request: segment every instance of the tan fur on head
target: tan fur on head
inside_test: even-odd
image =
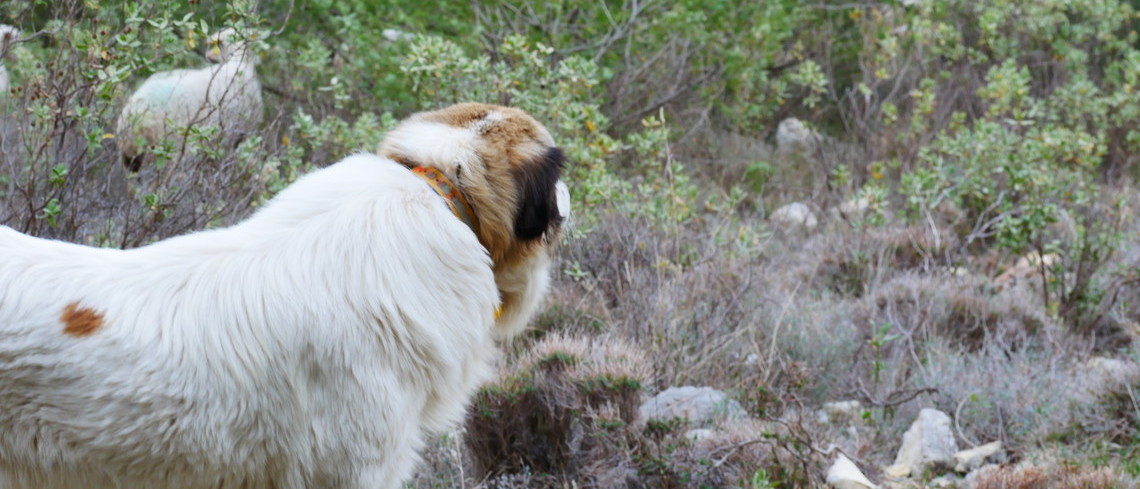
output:
[[[534,252],[534,248],[557,237],[561,218],[557,208],[556,186],[560,161],[549,161],[550,151],[558,151],[548,131],[529,115],[519,109],[476,103],[464,103],[436,111],[415,114],[390,133],[381,145],[379,153],[409,167],[424,166],[439,169],[458,186],[474,207],[481,228],[480,239],[496,264],[514,262]],[[526,203],[527,185],[543,185],[535,191],[544,194],[538,197],[553,199],[552,210],[556,212],[544,233],[544,239],[526,239],[516,234],[516,222]],[[538,182],[545,176],[548,182]]]
[[[513,108],[477,103],[463,103],[439,110],[414,114],[388,134],[380,147],[379,154],[411,168],[421,166],[435,168],[448,177],[463,193],[473,208],[479,223],[479,239],[491,256],[503,303],[502,329],[512,333],[524,326],[548,288],[549,249],[559,238],[563,217],[569,214],[566,198],[558,197],[566,191],[559,179],[563,156],[547,129],[525,112]]]

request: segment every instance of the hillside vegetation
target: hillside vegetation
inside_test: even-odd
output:
[[[878,483],[894,459],[902,434],[924,407],[950,414],[959,447],[1003,441],[1007,466],[971,482],[978,487],[1133,487],[1140,474],[1140,369],[1134,344],[1140,331],[1140,266],[1135,179],[1140,173],[1140,5],[1134,0],[905,0],[900,2],[629,0],[480,1],[330,0],[201,1],[9,0],[0,3],[0,22],[21,29],[15,43],[0,50],[12,87],[0,97],[0,224],[38,236],[108,247],[129,247],[242,219],[300,175],[376,145],[390,127],[410,113],[466,100],[506,104],[526,110],[548,126],[570,159],[565,178],[573,193],[574,221],[562,245],[550,304],[525,335],[505,347],[501,379],[479,392],[467,429],[439,438],[431,448],[413,487],[809,487],[822,485],[827,468],[842,451]],[[253,42],[265,108],[260,129],[236,144],[215,128],[197,127],[150,149],[156,161],[133,176],[119,162],[115,119],[133,90],[152,72],[207,66],[208,36],[227,26]],[[645,422],[636,416],[637,404],[670,386],[713,386],[740,403],[748,415],[695,440],[685,422]],[[838,423],[818,415],[825,402],[859,400],[854,419]],[[948,470],[943,467],[892,484],[919,488]],[[778,210],[794,202],[812,213],[811,223]]]

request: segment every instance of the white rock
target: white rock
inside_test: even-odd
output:
[[[912,475],[922,473],[934,464],[954,465],[953,455],[958,452],[957,444],[952,432],[950,417],[944,413],[935,409],[926,408],[922,410],[917,418],[911,426],[904,434],[902,443],[895,460],[895,465],[907,467]]]
[[[961,486],[964,488],[973,488],[977,487],[978,478],[982,477],[994,470],[998,470],[1000,466],[996,464],[988,464],[972,471],[966,475]]]
[[[849,400],[845,401],[828,402],[823,404],[823,411],[828,415],[830,419],[837,421],[849,420],[858,417],[862,408],[861,403],[857,400]]]
[[[813,150],[818,141],[818,135],[801,121],[793,117],[784,120],[778,125],[776,134],[777,150],[782,153],[803,152]]]
[[[705,428],[721,420],[743,419],[748,416],[739,403],[720,391],[706,387],[683,386],[670,388],[660,393],[639,407],[639,413],[642,419],[666,421],[676,418],[688,420],[694,428]]]
[[[1112,358],[1096,356],[1089,359],[1086,363],[1086,367],[1096,373],[1106,378],[1115,379],[1124,379],[1137,373],[1137,366],[1131,362]]]
[[[830,211],[830,216],[848,219],[859,219],[863,218],[867,210],[870,206],[870,202],[866,197],[854,198],[844,202]]]
[[[926,487],[933,488],[946,488],[957,487],[960,481],[957,477],[947,476],[949,475],[943,475],[930,480]]]
[[[398,29],[389,28],[383,30],[381,34],[387,41],[393,42],[407,40],[412,40],[415,38],[415,34],[405,32]]]
[[[795,202],[781,207],[771,214],[769,221],[785,227],[797,227],[801,226],[808,229],[815,228],[818,222],[816,217],[809,207],[803,203]]]
[[[885,468],[884,473],[889,477],[898,479],[905,478],[909,477],[912,472],[910,467],[905,465],[896,464]]]
[[[960,451],[953,455],[955,462],[955,471],[962,473],[967,473],[982,466],[990,457],[997,455],[1002,452],[1002,444],[999,440],[991,443],[983,445],[970,449]]]
[[[877,486],[871,482],[853,462],[840,452],[833,464],[828,470],[826,476],[826,482],[830,485],[838,489],[875,489]]]
[[[817,420],[823,424],[837,424],[850,423],[858,420],[861,415],[862,405],[859,401],[855,400],[825,402],[822,407],[817,413]],[[851,428],[855,428],[852,424]]]
[[[716,435],[716,431],[711,429],[703,428],[699,429],[695,429],[687,431],[684,437],[695,442],[699,442],[711,438]]]

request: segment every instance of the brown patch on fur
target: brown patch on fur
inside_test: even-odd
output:
[[[496,151],[508,157],[512,163],[518,164],[522,160],[533,160],[541,157],[546,148],[554,146],[548,132],[528,114],[518,109],[477,103],[463,103],[432,112],[420,114],[421,120],[439,123],[461,128],[470,128],[477,126],[483,141]],[[499,120],[487,120],[493,112],[498,114]]]
[[[424,120],[441,123],[455,127],[467,127],[472,123],[484,119],[495,107],[490,105],[475,103],[461,103],[436,111],[417,114]]]
[[[87,336],[95,332],[103,326],[104,322],[103,316],[99,313],[89,308],[81,307],[78,303],[74,302],[67,305],[59,318],[64,325],[64,333],[72,336],[79,337]]]

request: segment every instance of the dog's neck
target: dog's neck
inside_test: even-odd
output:
[[[508,338],[524,328],[538,307],[549,286],[549,255],[539,246],[541,239],[515,244],[509,237],[495,234],[493,230],[502,228],[502,216],[490,215],[491,229],[487,229],[487,223],[475,211],[481,202],[478,191],[465,192],[440,170],[399,155],[390,154],[386,156],[407,169],[430,186],[444,201],[455,216],[472,230],[491,258],[492,271],[501,301],[494,313],[496,324],[497,337]]]
[[[410,169],[414,174],[423,180],[442,198],[454,215],[467,225],[474,232],[476,236],[480,236],[478,218],[468,201],[459,188],[452,183],[440,170],[427,167],[417,166]]]
[[[411,168],[412,173],[422,179],[442,198],[454,215],[463,222],[479,237],[479,221],[473,209],[460,189],[456,186],[439,170],[428,167],[416,166]],[[494,314],[496,321],[503,315],[503,304],[499,303],[496,307]]]

